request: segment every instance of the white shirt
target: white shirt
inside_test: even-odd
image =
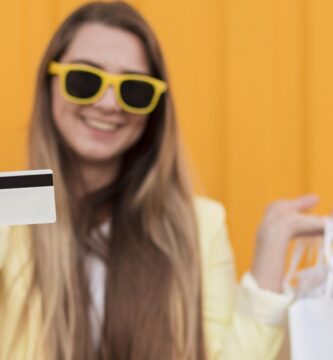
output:
[[[100,258],[95,255],[88,255],[85,261],[85,268],[87,276],[89,281],[90,293],[92,302],[89,313],[91,323],[92,333],[92,340],[97,349],[100,340],[104,317],[105,299],[105,283],[106,279],[107,269],[104,262]],[[109,232],[110,224],[109,222],[104,222],[100,227],[101,232],[106,235]]]

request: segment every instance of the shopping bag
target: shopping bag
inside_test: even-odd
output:
[[[290,357],[293,360],[333,360],[333,254],[332,250],[333,236],[333,219],[325,218],[325,225],[324,236],[317,251],[317,260],[314,266],[302,270],[295,273],[298,282],[296,287],[292,288],[290,284],[291,277],[297,266],[303,252],[304,248],[301,242],[299,242],[291,262],[291,267],[288,273],[285,286],[294,293],[295,300],[289,309],[288,314]]]

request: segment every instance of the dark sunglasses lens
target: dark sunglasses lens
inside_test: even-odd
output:
[[[79,70],[73,70],[69,71],[66,77],[66,89],[69,95],[82,99],[86,99],[93,96],[97,93],[101,86],[102,82],[101,78],[97,75],[90,72]]]
[[[130,80],[126,80],[121,84],[120,88],[121,96],[124,102],[128,105],[135,108],[144,108],[150,105],[151,102],[154,95],[154,87],[149,83],[144,81]]]

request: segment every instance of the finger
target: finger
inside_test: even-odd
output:
[[[324,219],[326,219],[322,216],[310,215],[299,214],[293,221],[292,226],[292,232],[293,236],[315,236],[322,235],[324,231]]]

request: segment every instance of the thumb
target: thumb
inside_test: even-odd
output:
[[[318,196],[314,194],[308,194],[297,198],[292,201],[292,205],[295,210],[300,211],[308,210],[314,207],[319,201],[319,196]]]

